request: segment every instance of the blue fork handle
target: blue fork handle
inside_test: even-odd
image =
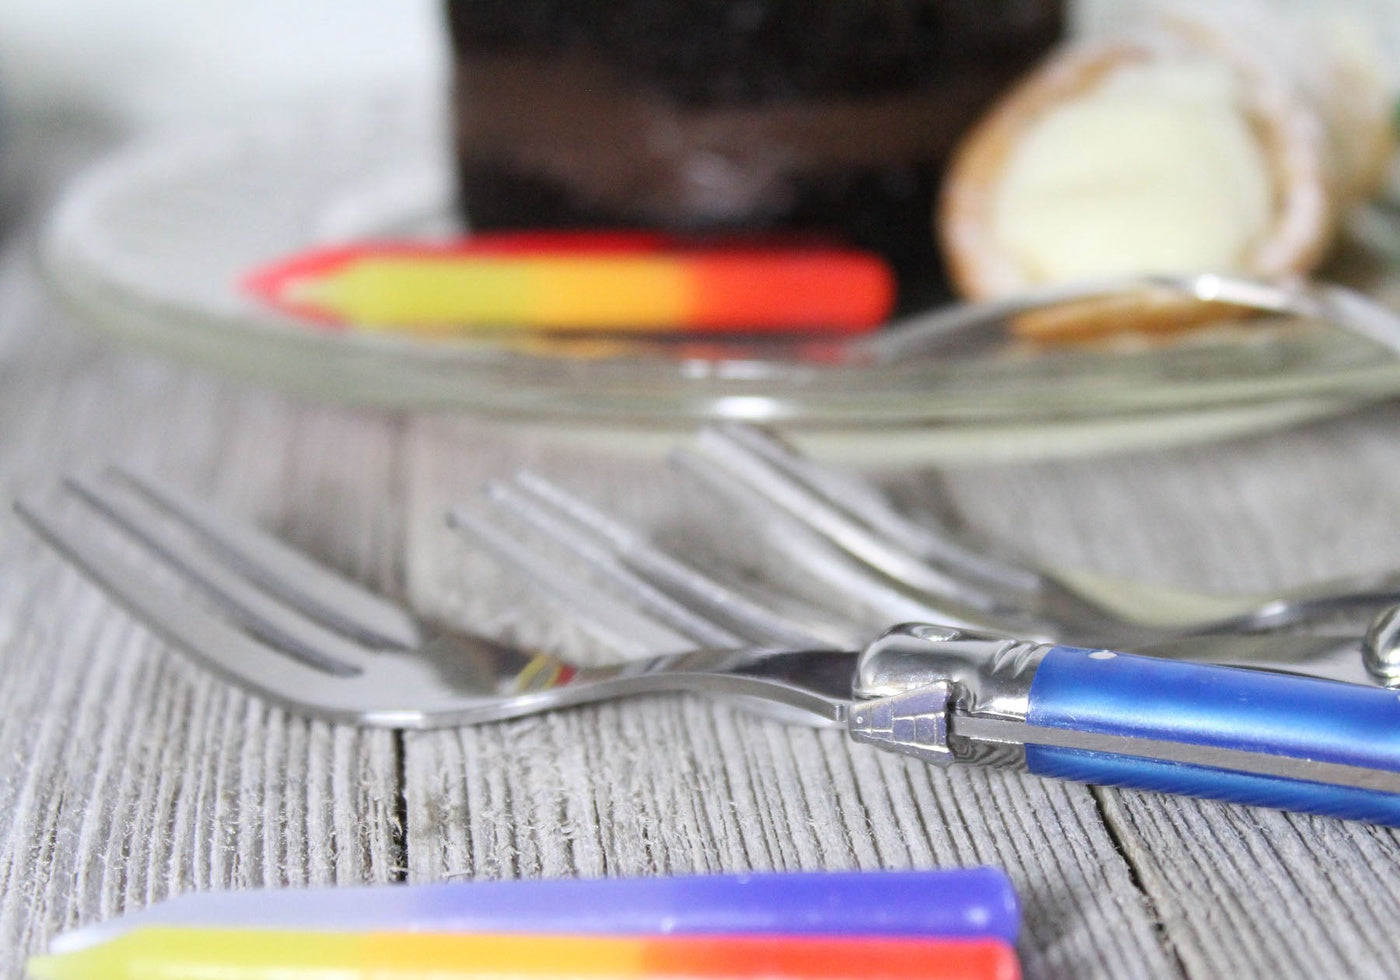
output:
[[[1400,694],[1394,691],[1274,673],[1056,646],[1041,659],[1030,686],[1026,724],[1026,764],[1032,773],[1090,783],[1162,791],[1400,826]],[[1090,733],[1143,742],[1120,742],[1127,750],[1099,751],[1053,744],[1065,732]],[[1173,762],[1147,750],[1170,743]],[[1280,771],[1303,774],[1309,778],[1278,775]]]

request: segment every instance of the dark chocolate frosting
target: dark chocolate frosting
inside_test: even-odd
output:
[[[675,102],[696,105],[867,95],[922,86],[972,65],[986,66],[1007,60],[1018,71],[1062,33],[1062,4],[1056,0],[448,0],[449,27],[457,50],[548,54],[594,52],[640,86],[658,89]]]
[[[463,201],[468,222],[477,227],[643,226],[686,231],[787,231],[832,233],[887,255],[906,288],[936,278],[937,257],[930,222],[938,175],[956,139],[1016,77],[1033,65],[1062,32],[1060,0],[447,0],[455,54],[455,125]]]

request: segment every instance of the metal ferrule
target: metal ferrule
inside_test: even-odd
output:
[[[1005,735],[1005,726],[997,726],[994,738],[975,733],[977,718],[1024,724],[1029,707],[1030,686],[1039,663],[1051,646],[983,632],[924,624],[905,624],[892,629],[865,650],[858,665],[848,724],[852,738],[939,764],[962,762],[986,765],[1024,767],[1025,757],[1023,743]]]

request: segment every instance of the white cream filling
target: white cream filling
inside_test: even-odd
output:
[[[1010,154],[993,201],[993,235],[1031,283],[1125,274],[1235,271],[1264,234],[1273,210],[1271,169],[1240,104],[1238,83],[1227,68],[1209,61],[1150,64],[1123,69],[1083,96],[1053,109],[1032,125]]]

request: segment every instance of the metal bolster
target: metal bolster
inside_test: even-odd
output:
[[[857,699],[850,709],[848,724],[852,738],[941,765],[962,762],[1018,767],[1025,760],[1022,746],[1003,738],[987,741],[958,734],[957,717],[986,717],[1023,725],[1028,709],[1030,683],[1048,646],[975,631],[922,624],[904,624],[889,631],[862,655],[856,682]]]
[[[948,743],[948,720],[952,691],[952,684],[944,682],[931,684],[894,696],[857,702],[851,707],[848,721],[849,733],[854,740],[869,743],[884,749],[914,756],[928,762],[943,765],[951,764],[955,760]]]

